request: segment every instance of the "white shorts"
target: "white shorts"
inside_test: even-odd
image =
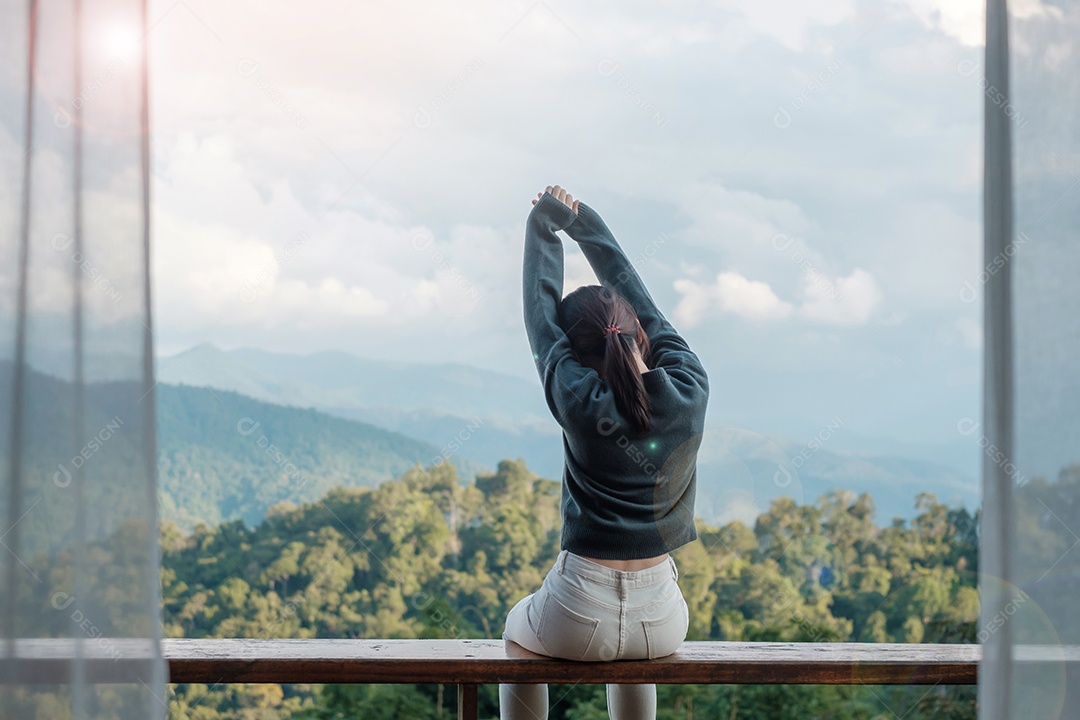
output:
[[[539,654],[571,660],[598,661],[657,658],[674,653],[684,640],[688,630],[688,607],[677,583],[678,573],[674,560],[670,558],[653,567],[638,571],[621,571],[596,563],[563,550],[538,591],[523,598],[509,612],[503,637]]]

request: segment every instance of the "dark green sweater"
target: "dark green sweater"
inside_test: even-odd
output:
[[[698,357],[659,311],[632,264],[598,214],[582,202],[577,213],[546,191],[530,212],[526,227],[523,270],[524,317],[527,333],[550,410],[563,430],[564,459],[561,548],[576,554],[603,559],[631,559],[653,557],[673,550],[697,538],[694,517],[697,454],[701,443],[708,395],[708,377]],[[557,310],[563,295],[564,256],[558,229],[577,241],[601,283],[622,295],[632,304],[652,346],[651,368],[642,378],[650,399],[654,428],[639,434],[617,408],[612,389],[595,371],[576,361],[568,337],[559,325]]]

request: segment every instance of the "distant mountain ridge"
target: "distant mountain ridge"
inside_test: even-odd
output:
[[[357,420],[411,436],[444,450],[453,447],[456,454],[491,472],[503,458],[523,458],[532,472],[558,481],[562,477],[563,455],[561,433],[545,406],[539,383],[460,364],[431,364],[370,360],[338,351],[305,355],[277,353],[253,349],[224,350],[206,343],[174,356],[158,360],[158,378],[164,381],[229,390],[276,404],[315,408],[330,415]],[[707,421],[698,467],[698,514],[714,523],[740,518],[748,522],[774,498],[786,494],[798,499],[817,497],[835,487],[872,494],[877,507],[875,521],[912,517],[915,494],[934,491],[942,501],[974,509],[980,503],[977,480],[941,463],[884,453],[845,453],[826,440],[807,455],[807,444]]]
[[[787,494],[797,502],[807,502],[837,488],[857,494],[869,493],[874,499],[876,524],[886,524],[894,517],[909,519],[915,515],[910,508],[919,492],[932,492],[941,502],[954,506],[963,506],[972,511],[980,504],[979,486],[975,480],[946,466],[918,459],[887,456],[866,456],[818,448],[808,453],[806,445],[784,438],[774,438],[743,429],[727,426],[712,428],[707,425],[698,460],[699,483],[696,514],[715,523],[739,519],[748,524],[776,498]]]
[[[514,427],[549,420],[547,409],[535,385],[516,377],[457,363],[430,364],[371,360],[340,351],[327,351],[304,355],[277,353],[248,348],[225,351],[205,342],[177,355],[158,359],[157,378],[163,382],[228,389],[267,402],[308,407],[373,408],[391,408],[398,412],[419,410],[465,417],[481,415],[499,424],[507,423]]]
[[[267,403],[230,391],[158,383],[155,387],[157,421],[158,497],[161,517],[189,530],[200,523],[212,526],[239,518],[254,528],[274,504],[311,502],[335,488],[374,487],[418,465],[428,467],[445,458],[463,479],[473,477],[481,468],[456,452],[384,428],[315,411]],[[66,487],[64,474],[77,463],[87,471],[89,492],[98,493],[111,505],[145,504],[146,499],[123,491],[125,484],[109,480],[137,473],[143,438],[137,431],[145,423],[144,388],[139,382],[87,382],[84,387],[86,437],[75,438],[73,389],[69,381],[31,367],[25,376],[27,403],[25,411],[22,464],[27,477],[27,504],[65,509],[49,492]],[[9,407],[12,401],[10,384],[0,384],[0,404]],[[9,438],[11,413],[0,414],[0,432]],[[88,454],[73,455],[81,445]],[[86,444],[92,433],[95,445]]]
[[[262,521],[270,507],[281,502],[297,505],[317,499],[335,487],[374,487],[418,464],[427,467],[445,457],[466,478],[479,471],[477,464],[451,453],[443,454],[440,448],[393,431],[315,411],[267,403],[230,391],[159,384],[157,388],[158,420],[159,493],[162,517],[188,529],[200,522],[210,525],[239,518],[252,528]]]
[[[560,432],[549,415],[538,383],[459,364],[432,364],[376,361],[338,352],[292,355],[249,349],[225,351],[205,342],[184,352],[157,360],[157,378],[164,382],[233,391],[266,402],[289,406],[314,408],[327,413],[393,430],[443,448],[456,445],[459,455],[492,472],[504,458],[524,458],[532,470],[545,477],[561,478],[562,449]]]

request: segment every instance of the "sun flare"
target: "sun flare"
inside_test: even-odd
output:
[[[98,44],[101,52],[110,58],[123,61],[132,60],[136,57],[140,43],[140,36],[135,26],[129,23],[115,22],[103,27],[99,33]]]

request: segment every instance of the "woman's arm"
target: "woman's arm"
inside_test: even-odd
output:
[[[633,307],[652,347],[653,366],[662,366],[669,370],[679,367],[689,370],[693,381],[708,392],[707,376],[700,360],[658,308],[630,260],[598,213],[585,203],[576,200],[577,206],[576,219],[564,229],[579,245],[601,283],[622,295]]]
[[[579,245],[600,282],[626,298],[634,308],[642,325],[650,339],[668,330],[674,330],[659,310],[633,265],[599,214],[589,206],[579,201],[577,217],[565,230]]]
[[[553,348],[565,335],[558,321],[558,308],[563,294],[564,276],[564,258],[562,242],[556,232],[572,223],[577,215],[572,208],[549,193],[544,193],[535,204],[527,220],[523,264],[523,298],[526,329],[535,360],[545,359]]]
[[[558,309],[563,293],[564,260],[562,242],[556,232],[569,226],[576,218],[574,207],[577,203],[558,186],[549,186],[547,192],[539,194],[526,224],[523,266],[523,305],[526,330],[535,363],[545,390],[545,398],[554,417],[564,427],[578,414],[572,411],[600,401],[598,390],[599,376],[575,360],[568,336],[558,322]]]

